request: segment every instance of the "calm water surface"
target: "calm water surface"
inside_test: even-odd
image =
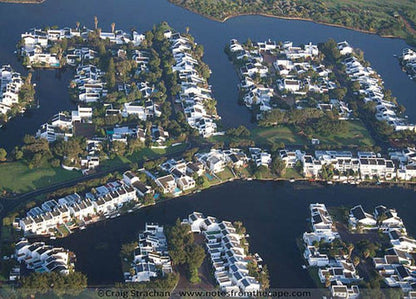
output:
[[[296,244],[296,238],[300,237],[307,228],[308,204],[318,202],[325,203],[327,207],[344,205],[349,206],[360,204],[370,212],[379,204],[395,207],[402,218],[410,235],[416,235],[416,222],[414,216],[414,191],[394,188],[390,189],[366,189],[347,186],[313,187],[308,184],[296,184],[272,182],[254,182],[234,182],[219,186],[194,195],[176,199],[101,223],[95,224],[62,240],[57,240],[53,242],[74,251],[77,255],[77,269],[88,275],[90,284],[108,284],[123,279],[119,255],[121,244],[135,240],[139,231],[143,229],[145,222],[157,222],[161,224],[173,224],[177,218],[186,218],[192,211],[199,211],[229,221],[242,220],[250,235],[249,240],[252,253],[258,252],[270,269],[271,287],[313,287],[313,283],[305,270],[300,267],[304,262]]]
[[[379,204],[396,207],[411,234],[416,235],[414,192],[400,189],[379,189],[373,190],[353,188],[349,186],[313,187],[305,185],[269,182],[234,182],[205,191],[195,195],[177,199],[106,222],[94,225],[65,239],[54,241],[74,251],[78,257],[77,269],[87,274],[91,284],[106,284],[122,279],[119,250],[122,243],[134,240],[146,221],[170,224],[196,210],[231,221],[242,220],[250,234],[251,252],[258,252],[269,266],[272,287],[313,287],[312,281],[301,267],[303,261],[294,241],[305,231],[309,202],[324,202],[329,206],[362,204],[370,209]],[[402,40],[381,38],[377,36],[301,21],[282,20],[258,16],[246,16],[231,19],[224,23],[212,21],[173,5],[164,0],[50,0],[40,5],[0,4],[0,64],[10,64],[19,71],[24,71],[13,53],[21,33],[32,27],[41,27],[49,25],[72,26],[78,21],[89,27],[93,27],[93,17],[98,16],[99,26],[110,31],[110,24],[115,21],[116,27],[127,31],[134,27],[140,31],[150,30],[154,24],[165,20],[176,29],[183,31],[188,25],[197,42],[203,44],[205,49],[205,60],[213,70],[211,82],[218,105],[218,111],[225,127],[243,124],[250,126],[250,114],[245,108],[237,105],[237,76],[223,51],[225,45],[231,38],[259,40],[270,38],[276,40],[291,40],[296,43],[319,42],[331,38],[338,40],[347,40],[353,45],[364,50],[366,57],[384,79],[386,88],[391,89],[400,102],[407,107],[407,115],[416,122],[416,86],[400,69],[393,54],[399,54],[406,45]],[[24,134],[32,134],[55,113],[74,108],[67,93],[67,85],[72,76],[71,72],[37,71],[34,76],[40,108],[32,111],[9,122],[6,127],[0,130],[0,146],[9,149],[20,143]]]
[[[247,39],[262,40],[269,38],[276,40],[291,40],[297,43],[318,42],[333,38],[337,40],[347,40],[355,46],[364,50],[367,58],[384,79],[386,87],[393,90],[393,94],[407,107],[407,114],[416,122],[416,85],[400,69],[394,54],[399,54],[406,45],[404,41],[396,39],[388,39],[340,28],[326,26],[303,21],[284,20],[259,16],[245,16],[231,19],[224,23],[212,21],[173,5],[165,0],[52,0],[39,5],[0,4],[0,63],[9,63],[17,69],[22,70],[13,52],[21,33],[30,28],[50,25],[67,26],[75,26],[76,21],[80,21],[82,25],[93,27],[93,17],[98,16],[99,26],[109,31],[111,22],[116,22],[116,27],[128,31],[132,28],[142,31],[151,29],[153,25],[165,20],[176,29],[183,31],[188,25],[197,42],[203,44],[205,49],[205,60],[213,71],[210,82],[213,87],[214,95],[218,101],[218,111],[222,118],[225,127],[236,126],[240,124],[250,125],[250,115],[246,108],[237,105],[237,76],[223,51],[225,45],[232,37],[243,41]],[[0,147],[12,148],[20,143],[25,133],[33,134],[41,124],[47,121],[53,114],[73,107],[67,95],[66,88],[71,76],[66,74],[60,79],[54,81],[54,72],[39,72],[37,93],[40,103],[40,109],[31,112],[27,117],[17,118],[9,123],[0,133]]]

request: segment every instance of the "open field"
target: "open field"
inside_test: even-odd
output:
[[[230,17],[247,14],[259,14],[284,18],[300,19],[311,20],[320,23],[349,28],[379,34],[383,36],[393,36],[403,38],[414,43],[416,42],[415,26],[416,22],[416,7],[414,1],[410,0],[399,0],[395,1],[381,0],[369,0],[365,1],[357,0],[334,0],[312,1],[303,0],[283,1],[278,1],[258,0],[254,1],[238,0],[169,0],[170,2],[213,19],[224,21]]]
[[[220,142],[236,142],[244,140],[253,140],[257,146],[264,146],[279,145],[283,143],[286,145],[296,145],[301,146],[310,144],[310,140],[305,136],[297,134],[291,126],[283,125],[272,127],[258,127],[250,131],[252,136],[240,138],[225,136],[216,136],[211,138],[210,140],[215,143]],[[375,144],[369,133],[362,123],[361,121],[347,121],[347,127],[346,131],[338,134],[336,133],[326,136],[317,135],[312,138],[318,138],[323,145],[330,145],[336,147],[353,147],[372,146]]]
[[[0,191],[5,190],[10,192],[21,193],[27,192],[35,189],[40,188],[56,183],[76,178],[81,176],[80,172],[68,171],[61,168],[53,168],[46,164],[42,167],[30,169],[27,165],[22,162],[11,162],[0,164]]]
[[[347,121],[348,127],[347,132],[340,134],[334,134],[327,136],[314,136],[314,138],[318,138],[321,142],[321,144],[325,144],[338,146],[342,146],[346,147],[350,145],[365,146],[372,146],[375,144],[369,133],[361,121]]]

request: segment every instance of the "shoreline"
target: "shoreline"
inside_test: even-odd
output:
[[[0,3],[5,3],[22,4],[41,4],[45,2],[47,0],[25,0],[21,1],[17,0],[0,0]]]
[[[196,14],[213,21],[224,23],[230,19],[239,17],[244,16],[260,16],[279,19],[288,20],[293,20],[311,22],[316,24],[328,26],[333,27],[341,28],[354,31],[373,35],[377,35],[383,38],[400,39],[404,41],[409,44],[405,38],[397,36],[391,35],[383,35],[373,31],[351,27],[343,25],[331,23],[317,21],[309,18],[295,17],[284,16],[280,16],[264,13],[257,12],[249,13],[237,13],[229,15],[221,19],[212,16],[206,15],[202,13],[191,9],[181,5],[177,5],[171,2],[169,2],[173,5],[178,6],[188,11]]]

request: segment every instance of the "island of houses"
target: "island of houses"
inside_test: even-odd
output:
[[[416,80],[416,53],[413,49],[409,48],[404,48],[401,55],[399,58],[401,65],[408,75],[410,79]]]
[[[205,239],[206,249],[209,255],[213,269],[215,278],[218,285],[221,290],[230,293],[230,291],[247,293],[261,290],[261,285],[249,272],[248,267],[248,263],[252,263],[257,259],[251,255],[242,247],[242,243],[246,242],[243,236],[230,221],[220,221],[216,218],[211,216],[205,216],[201,213],[197,212],[192,212],[184,222],[190,224],[192,232],[202,234]],[[262,266],[256,262],[257,267]]]
[[[177,73],[180,81],[181,90],[177,96],[177,100],[181,105],[186,117],[188,124],[193,128],[197,129],[201,136],[205,137],[209,137],[216,133],[217,126],[215,122],[219,117],[215,110],[215,103],[212,96],[211,88],[206,80],[198,70],[200,67],[199,62],[194,58],[195,54],[191,51],[193,47],[192,43],[189,38],[178,33],[165,32],[166,36],[170,39],[172,54],[176,63],[172,66],[172,70]],[[209,105],[211,101],[211,108]],[[212,107],[214,103],[214,110]]]
[[[365,233],[371,231],[378,232],[388,237],[387,249],[375,256],[371,257],[372,264],[387,286],[395,288],[401,288],[404,294],[410,295],[414,293],[416,282],[414,254],[416,253],[416,241],[408,235],[402,220],[394,209],[390,209],[381,205],[376,207],[373,213],[367,213],[360,204],[350,209],[348,219],[348,226],[351,233]],[[360,293],[357,284],[361,279],[355,267],[359,262],[352,261],[350,249],[345,248],[343,256],[335,255],[327,250],[325,244],[337,242],[335,248],[340,247],[340,236],[335,227],[334,223],[324,204],[310,204],[312,232],[304,232],[303,239],[305,245],[304,256],[309,266],[318,268],[318,274],[322,283],[327,283],[330,287],[333,294],[340,292],[342,287],[344,293],[350,294],[348,298],[356,298]],[[349,289],[346,285],[352,285]]]
[[[376,104],[376,119],[380,121],[384,121],[393,127],[395,131],[406,130],[415,131],[416,127],[414,124],[410,124],[408,120],[398,115],[398,105],[392,101],[386,99],[382,80],[379,74],[369,66],[365,66],[354,55],[346,55],[343,63],[345,66],[345,71],[351,81],[355,82],[359,82],[360,87],[358,91],[365,103],[372,102]]]
[[[309,266],[318,268],[318,275],[321,282],[331,289],[331,293],[335,295],[339,293],[349,294],[347,298],[358,298],[360,293],[358,283],[361,279],[354,265],[350,260],[350,256],[346,255],[335,255],[330,259],[328,255],[319,251],[323,244],[336,242],[340,240],[340,236],[335,227],[333,220],[324,204],[317,203],[309,205],[310,213],[310,224],[312,228],[312,232],[306,232],[302,235],[305,248],[303,255],[307,261]]]
[[[30,242],[25,238],[21,238],[15,245],[15,258],[20,265],[12,271],[14,281],[20,277],[20,266],[22,266],[26,268],[27,270],[39,273],[55,272],[66,275],[73,271],[74,271],[74,261],[75,257],[74,253],[63,248],[47,245],[43,242]]]
[[[258,107],[256,118],[258,119],[262,117],[262,113],[277,108],[277,105],[275,100],[277,96],[285,97],[290,94],[296,96],[295,105],[299,110],[310,105],[303,97],[308,93],[314,93],[320,95],[327,94],[329,90],[333,89],[337,87],[337,83],[330,68],[324,65],[322,59],[322,55],[317,46],[311,43],[301,46],[294,46],[292,41],[287,41],[280,43],[270,40],[262,42],[242,44],[234,39],[230,41],[229,52],[236,65],[240,66],[239,73],[241,80],[239,87],[243,95],[243,101],[248,108]],[[318,109],[325,110],[330,106],[339,109],[341,118],[348,118],[350,111],[346,103],[333,99],[329,104],[324,101],[320,101],[316,104]]]
[[[395,209],[391,209],[381,205],[376,207],[372,214],[366,212],[361,205],[351,208],[349,216],[349,225],[352,230],[359,231],[378,231],[388,236],[390,247],[386,250],[382,256],[377,256],[372,258],[373,263],[375,268],[388,286],[395,288],[400,287],[405,294],[412,292],[416,289],[415,260],[414,256],[416,252],[416,240],[408,235],[405,225]]]
[[[163,226],[159,226],[158,224],[146,223],[144,231],[139,234],[138,245],[134,252],[133,261],[129,272],[124,273],[125,281],[128,282],[139,282],[150,281],[151,278],[159,277],[172,272],[172,265],[170,257],[168,253],[168,249],[166,237],[164,233]]]
[[[15,105],[19,103],[19,92],[23,84],[23,81],[20,73],[16,72],[12,69],[10,65],[3,65],[0,69],[0,114],[6,115],[12,108]]]
[[[337,111],[338,119],[343,120],[351,119],[352,111],[347,103],[340,98],[329,97],[330,91],[342,87],[333,72],[334,65],[325,65],[322,53],[317,46],[311,43],[301,46],[295,46],[289,41],[281,42],[269,41],[253,43],[249,41],[243,45],[233,38],[227,50],[235,65],[239,67],[239,73],[241,80],[239,86],[242,96],[242,100],[247,107],[251,108],[255,107],[256,119],[261,119],[264,112],[274,109],[285,109],[280,101],[284,101],[288,105],[298,109],[315,108],[325,112]],[[373,101],[376,105],[376,120],[385,121],[397,131],[406,130],[415,131],[416,126],[402,116],[397,103],[386,97],[382,80],[379,74],[369,66],[367,62],[357,56],[354,50],[346,40],[336,45],[342,60],[344,68],[340,70],[351,82],[358,82],[359,86],[358,90],[354,91],[365,103]],[[412,50],[406,49],[402,56],[402,60],[409,69],[413,69],[415,55]]]

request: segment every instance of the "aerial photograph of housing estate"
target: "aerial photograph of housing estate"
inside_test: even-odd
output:
[[[319,0],[0,0],[0,293],[0,298],[289,298],[416,298],[416,4],[414,0]]]

